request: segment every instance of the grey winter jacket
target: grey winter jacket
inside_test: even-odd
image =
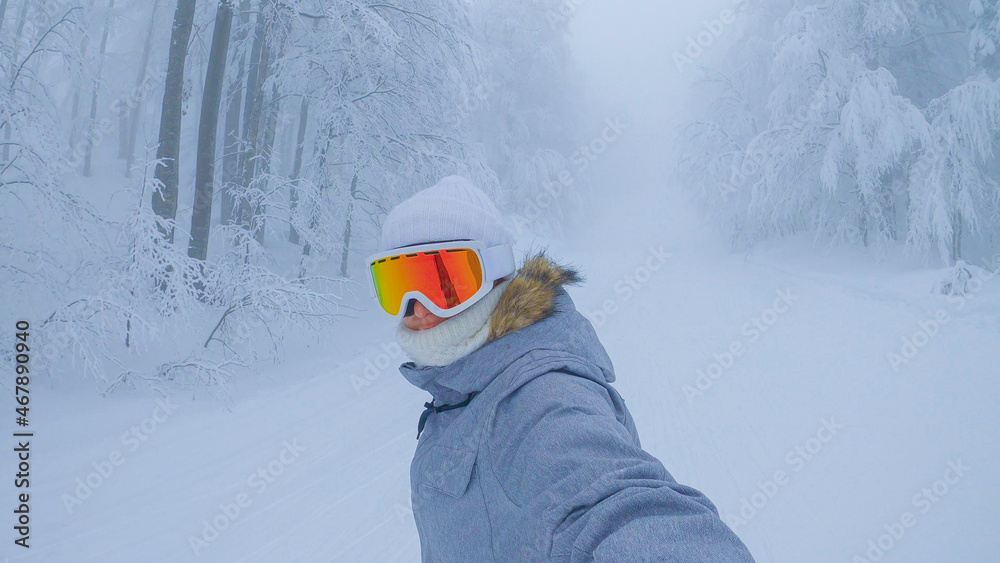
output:
[[[435,406],[471,401],[463,408],[429,413],[411,467],[412,504],[424,562],[611,561],[754,562],[748,550],[719,517],[715,506],[699,491],[677,483],[659,461],[641,448],[636,428],[622,398],[611,385],[615,378],[610,360],[589,321],[579,313],[561,285],[578,281],[575,273],[538,256],[522,268],[507,291],[492,320],[496,326],[508,326],[477,351],[445,367],[417,367],[410,361],[399,368],[407,380],[432,394]],[[527,326],[511,326],[500,317],[514,313],[529,320]]]

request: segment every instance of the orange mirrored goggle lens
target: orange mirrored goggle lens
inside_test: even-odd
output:
[[[378,301],[386,312],[395,317],[403,305],[403,296],[409,291],[419,291],[441,309],[450,309],[466,301],[480,290],[483,283],[483,268],[477,253],[470,249],[447,249],[392,256],[375,261],[370,266]]]

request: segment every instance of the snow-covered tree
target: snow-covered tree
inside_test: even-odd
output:
[[[972,0],[970,4],[970,10],[972,17],[972,24],[969,41],[969,54],[976,65],[989,71],[995,79],[1000,68],[1000,30],[1000,2],[996,0]]]
[[[480,148],[471,143],[463,120],[454,117],[464,112],[462,102],[484,82],[478,47],[470,33],[466,4],[443,0],[398,0],[374,2],[354,0],[332,3],[300,4],[300,11],[323,15],[316,21],[300,26],[307,47],[291,49],[273,79],[282,83],[282,91],[309,97],[309,118],[314,124],[291,222],[308,252],[339,257],[341,271],[345,273],[351,233],[365,217],[369,238],[379,218],[398,201],[448,174],[463,173],[478,181],[486,190],[495,190],[496,178],[483,161]]]
[[[856,230],[865,247],[873,240],[886,241],[896,239],[896,193],[907,156],[928,137],[928,127],[923,115],[908,99],[898,95],[894,77],[884,67],[873,71],[864,71],[857,73],[840,113],[839,123],[834,126],[826,147],[819,178],[829,206],[838,201],[842,207],[836,227],[837,232]]]
[[[700,203],[739,246],[801,230],[881,248],[905,237],[912,247],[923,249],[947,239],[952,249],[941,256],[954,261],[962,229],[980,229],[985,223],[982,212],[992,217],[996,186],[988,170],[993,159],[995,132],[991,83],[985,78],[971,78],[973,66],[963,52],[971,34],[974,54],[989,51],[986,31],[967,30],[958,1],[901,2],[885,0],[840,0],[789,4],[781,1],[754,6],[721,61],[706,68],[696,90],[705,102],[696,117],[682,129],[680,177],[694,189]],[[972,9],[979,22],[990,20],[990,8],[973,2]]]
[[[929,105],[926,112],[931,122],[930,136],[914,165],[910,181],[910,220],[908,241],[917,248],[936,248],[943,259],[952,263],[962,258],[962,238],[965,231],[975,236],[995,229],[1000,219],[1000,189],[995,172],[991,174],[988,165],[996,159],[997,140],[1000,135],[1000,84],[984,76],[969,79]]]
[[[577,133],[573,128],[575,108],[569,95],[575,80],[566,34],[566,2],[561,0],[473,3],[472,20],[482,52],[487,81],[468,94],[462,107],[471,111],[475,138],[485,147],[487,161],[496,174],[504,196],[499,203],[505,210],[517,215],[520,222],[543,233],[558,234],[582,200],[587,178],[572,167],[569,160]]]
[[[233,377],[261,360],[280,358],[282,338],[294,331],[313,336],[336,328],[353,252],[372,248],[379,221],[395,203],[449,174],[468,175],[502,203],[518,200],[507,191],[531,191],[565,165],[567,118],[563,78],[550,82],[569,60],[561,30],[549,24],[545,8],[522,2],[515,7],[530,25],[521,26],[500,8],[449,0],[153,0],[131,4],[120,0],[3,0],[0,9],[0,284],[19,297],[0,304],[0,319],[12,326],[14,317],[37,318],[38,364],[46,373],[83,375],[103,393],[131,387],[160,389],[180,385],[225,398]]]

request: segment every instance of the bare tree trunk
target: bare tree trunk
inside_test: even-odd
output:
[[[102,79],[105,54],[114,6],[114,0],[110,0],[99,52],[99,66],[97,76],[95,77],[88,126],[88,138],[86,148],[83,176],[88,177],[92,176],[92,158],[95,134],[94,132],[97,126],[97,103],[99,92],[100,83]]]
[[[73,96],[71,110],[71,127],[68,160],[75,163],[79,155],[77,149],[78,145],[77,140],[79,133],[77,121],[80,113],[80,105],[84,68],[82,61],[86,60],[88,53],[90,35],[85,33],[82,38],[80,47],[81,59],[78,65],[79,72],[73,77],[74,83],[72,88],[73,92]],[[88,15],[93,9],[95,0],[90,0],[86,12]]]
[[[71,113],[71,120],[72,128],[70,136],[70,152],[69,157],[71,161],[74,157],[74,152],[76,145],[77,122],[79,115],[81,85],[83,74],[83,67],[80,63],[79,73],[74,78],[73,97]],[[84,37],[81,47],[83,58],[86,57],[88,38]]]
[[[188,256],[204,261],[207,257],[208,243],[211,225],[216,149],[216,138],[220,106],[227,61],[233,9],[233,0],[220,0],[217,13],[208,63],[201,109],[197,155],[194,205],[192,215]]]
[[[960,212],[956,211],[953,214],[953,229],[951,251],[952,257],[952,265],[956,264],[958,260],[962,259],[962,232],[964,228],[964,223],[963,218]]]
[[[274,142],[276,133],[277,119],[280,109],[279,87],[275,81],[272,85],[270,99],[264,108],[266,112],[262,144],[260,152],[261,156],[259,170],[265,174],[269,172],[272,164],[274,151]],[[266,204],[261,204],[256,211],[257,215],[255,222],[255,237],[262,246],[265,238]],[[276,61],[284,56],[285,43],[283,40],[281,46],[276,54]]]
[[[858,228],[864,247],[869,247],[869,239],[868,202],[865,196],[861,193],[857,191],[858,219]]]
[[[281,164],[280,171],[275,172],[286,177],[290,177],[293,165],[297,127],[293,127],[294,124],[291,120],[286,123],[282,122],[280,130],[282,134],[282,139],[280,143]]]
[[[122,109],[127,112],[128,131],[125,152],[126,163],[125,168],[125,176],[129,178],[134,160],[134,154],[139,120],[146,88],[146,74],[151,51],[152,39],[157,9],[159,4],[159,0],[153,0],[152,10],[147,28],[146,36],[136,86],[135,99],[131,101],[131,107]]]
[[[244,85],[245,52],[241,52],[238,61],[229,93],[229,100],[224,127],[223,154],[223,167],[221,179],[221,197],[220,206],[221,224],[226,225],[232,224],[234,217],[234,203],[230,190],[234,180],[239,172],[241,140],[240,131],[240,115],[243,101]],[[234,44],[239,45],[246,39],[249,22],[249,12],[250,4],[249,0],[242,0],[239,8],[240,14],[238,30]]]
[[[31,3],[31,0],[24,0],[18,16],[17,25],[14,41],[12,45],[12,55],[11,62],[12,66],[17,64],[19,45],[24,29],[26,21],[28,8]]]
[[[303,161],[304,145],[308,125],[309,105],[309,101],[307,96],[303,96],[300,107],[300,119],[294,153],[289,196],[290,208],[291,213],[294,213],[298,206],[299,196],[297,188],[301,175]],[[295,244],[300,244],[300,236],[294,225],[290,225],[289,237],[289,241]],[[314,29],[319,27],[319,20],[314,20]],[[310,64],[310,71],[312,68],[312,64]]]
[[[303,96],[300,107],[300,117],[295,148],[294,161],[291,176],[290,192],[289,197],[291,211],[294,213],[298,205],[298,192],[296,187],[301,175],[305,135],[307,130],[308,120],[308,109],[309,105],[308,98]],[[299,235],[294,225],[290,225],[289,241],[294,244],[299,244]]]
[[[333,128],[331,124],[322,136],[318,136],[316,140],[316,146],[319,148],[315,151],[317,154],[317,169],[322,171],[325,168],[328,151],[333,133]],[[306,240],[302,252],[303,257],[311,255],[311,244],[309,240]],[[310,215],[310,221],[309,228],[311,229],[315,227],[317,223],[317,218],[314,208]],[[299,278],[301,278],[305,276],[304,260],[300,264]],[[324,191],[326,187],[321,187],[320,192]]]
[[[128,156],[128,146],[129,130],[128,113],[127,109],[118,108],[119,126],[119,133],[118,154],[117,158],[120,160],[126,160]]]
[[[8,0],[2,0],[0,3],[0,36],[2,36],[2,29],[7,6],[8,4]]]
[[[261,149],[261,156],[259,168],[261,173],[267,173],[271,165],[278,110],[280,106],[279,95],[277,84],[273,84],[270,101],[266,106],[267,113],[265,118],[264,131]],[[259,244],[264,244],[266,215],[266,204],[261,203],[255,210],[256,216],[254,221],[255,229],[255,237]]]
[[[14,41],[12,47],[11,64],[11,68],[17,64],[18,48],[25,24],[29,4],[31,0],[24,0],[18,18],[18,23]],[[4,128],[4,142],[2,158],[2,162],[8,162],[10,157],[9,152],[13,124],[8,121]]]
[[[239,155],[239,171],[238,176],[240,185],[244,188],[248,187],[253,175],[254,152],[256,145],[259,128],[259,115],[260,95],[258,83],[261,72],[261,62],[263,57],[266,29],[266,21],[267,15],[264,8],[268,0],[260,0],[255,26],[254,39],[251,50],[243,109],[241,144]],[[242,196],[234,202],[236,208],[234,212],[236,221],[245,229],[249,228],[249,216],[248,209],[250,204],[245,196]]]
[[[350,190],[350,199],[348,204],[347,215],[343,239],[343,245],[341,261],[341,276],[346,278],[348,273],[348,263],[352,224],[352,215],[357,191],[357,173],[355,173],[352,179]]]
[[[241,155],[240,185],[245,188],[251,185],[256,171],[258,160],[258,147],[261,125],[261,115],[263,108],[263,85],[267,78],[270,63],[269,20],[273,13],[274,0],[261,0],[256,26],[254,43],[252,48],[250,68],[248,73],[246,99],[244,106],[243,128],[244,134],[244,149]],[[248,198],[244,196],[238,202],[237,216],[240,224],[247,230],[255,230],[252,224],[254,211]]]
[[[155,168],[155,178],[163,184],[158,193],[154,193],[152,199],[152,210],[161,218],[172,221],[176,218],[178,190],[178,164],[181,122],[184,68],[195,12],[195,0],[178,0],[173,23],[161,115],[159,142],[157,158],[163,162]],[[161,233],[169,243],[173,243],[174,231],[173,226],[168,230],[161,227]]]

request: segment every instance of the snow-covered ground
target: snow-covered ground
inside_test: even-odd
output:
[[[996,527],[1000,502],[996,399],[1000,394],[1000,277],[985,281],[962,302],[930,293],[944,273],[904,261],[877,261],[854,250],[827,248],[803,237],[763,245],[751,253],[731,254],[699,226],[679,198],[652,199],[626,194],[566,243],[548,243],[552,255],[582,267],[588,283],[570,291],[580,309],[591,317],[615,364],[619,389],[633,412],[643,443],[679,480],[705,491],[760,562],[841,561],[988,561],[1000,550]],[[409,508],[408,466],[415,444],[415,425],[427,397],[404,381],[394,368],[405,359],[393,343],[390,322],[377,315],[361,292],[358,319],[345,320],[337,337],[328,342],[288,342],[286,362],[264,368],[262,378],[240,384],[233,408],[180,395],[165,401],[129,395],[100,399],[88,391],[33,388],[31,555],[3,546],[11,561],[417,561],[418,541]],[[904,338],[924,344],[895,370],[888,353],[902,353]],[[521,251],[546,242],[525,238]],[[936,330],[928,323],[945,314]],[[14,498],[9,482],[3,498]],[[4,475],[13,469],[5,455]]]
[[[593,321],[616,367],[618,388],[633,413],[642,442],[682,482],[704,491],[760,562],[975,562],[998,561],[1000,509],[1000,408],[1000,279],[979,268],[968,295],[948,298],[931,290],[947,273],[892,246],[880,258],[853,248],[816,242],[810,233],[761,244],[749,252],[735,253],[705,227],[679,187],[671,184],[668,143],[675,120],[685,115],[680,83],[668,53],[702,30],[702,14],[670,15],[675,7],[653,2],[601,3],[574,0],[581,26],[576,58],[604,71],[589,78],[605,99],[634,103],[628,127],[587,164],[595,187],[587,229],[572,231],[560,242],[521,236],[519,253],[547,245],[552,256],[580,267],[588,282],[569,290],[577,305]],[[406,359],[393,342],[392,326],[361,288],[346,303],[353,311],[328,338],[289,337],[280,364],[257,366],[260,375],[238,380],[231,406],[181,392],[164,399],[124,390],[104,399],[72,371],[57,379],[31,378],[31,550],[14,546],[15,475],[13,397],[0,399],[0,434],[7,436],[0,459],[0,524],[6,531],[0,562],[178,562],[419,561],[419,544],[409,504],[408,472],[419,415],[427,396],[404,381],[395,368]],[[73,195],[99,194],[122,181],[118,163],[68,187]],[[616,105],[594,121],[593,135],[631,112]],[[354,266],[371,244],[369,232],[355,237]],[[113,142],[98,149],[98,163],[115,162]],[[641,55],[655,56],[662,66],[623,63]],[[184,195],[177,224],[189,225],[190,208]],[[195,143],[185,143],[182,162],[194,162]],[[181,183],[190,187],[195,170],[185,163]],[[717,17],[720,7],[702,5],[704,17]],[[128,207],[121,195],[102,205]],[[50,226],[25,215],[39,231]]]

